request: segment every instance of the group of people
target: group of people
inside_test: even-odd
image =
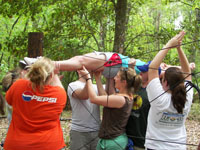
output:
[[[47,149],[58,150],[63,149],[65,145],[59,118],[65,105],[68,95],[72,109],[72,118],[70,134],[70,150],[86,150],[90,149],[105,150],[121,150],[129,149],[139,150],[143,149],[152,150],[177,150],[186,150],[186,135],[185,122],[191,106],[193,97],[193,89],[186,83],[191,81],[191,70],[186,56],[181,48],[181,42],[186,32],[182,31],[167,43],[163,49],[159,51],[152,61],[145,63],[137,59],[129,58],[120,54],[107,52],[96,52],[87,54],[83,56],[76,56],[64,61],[53,61],[44,57],[38,59],[24,58],[24,62],[29,67],[26,67],[25,77],[21,77],[7,88],[6,97],[7,103],[12,106],[12,118],[4,144],[4,148],[9,150],[22,149]],[[162,62],[170,48],[176,48],[177,50],[181,67],[169,67],[163,71]],[[73,82],[68,85],[67,95],[57,73],[60,71],[76,71],[78,75],[78,80]],[[101,74],[106,78],[106,85],[103,85],[101,81]],[[102,120],[100,113],[100,106],[103,106]],[[94,76],[96,84],[92,83]]]

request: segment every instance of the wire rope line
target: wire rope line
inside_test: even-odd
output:
[[[182,143],[176,142],[172,141],[174,142],[166,141],[162,141],[164,142],[172,143],[181,144],[190,145],[195,146],[197,145],[192,144]],[[161,95],[150,101],[150,103],[154,101],[158,98],[166,92],[162,93]],[[195,75],[195,73],[189,74],[187,72],[188,75],[187,76],[191,75]],[[157,68],[149,68],[152,69],[156,69],[157,71]],[[155,139],[154,139],[150,139],[152,140],[159,141]],[[107,102],[108,104],[108,99],[109,99],[107,96]],[[100,66],[99,68],[103,67],[104,66]],[[186,74],[187,73],[182,72],[185,74]],[[92,71],[93,73],[94,71],[95,70]],[[98,69],[94,69],[96,70]],[[198,74],[197,72],[196,74]],[[175,84],[174,86],[176,86]],[[161,141],[163,140],[159,140]],[[114,65],[114,67],[115,67],[115,66]],[[165,70],[164,69],[164,71],[165,71]],[[82,75],[82,77],[83,77],[83,76]],[[168,88],[168,90],[169,90],[169,89]]]
[[[127,135],[127,136],[139,139],[144,139],[142,140],[148,139],[149,140],[162,142],[169,143],[171,143],[183,145],[194,146],[199,146],[196,144],[184,143],[180,142],[170,141],[166,140],[162,140],[150,138],[142,137],[130,135]]]
[[[169,141],[161,140],[150,138],[139,137],[135,137],[136,138],[140,138],[147,139],[155,141],[165,142],[168,143],[172,143],[186,145],[195,146],[199,146],[194,144],[182,143],[173,141]],[[99,123],[99,122],[88,109],[83,103],[82,104],[85,108],[95,120]],[[168,90],[161,94],[157,97],[150,101],[150,103],[154,101],[165,93],[169,90],[171,89],[168,89]],[[181,45],[184,45],[189,44],[200,41],[200,40],[195,40],[197,41],[194,41],[182,44]],[[93,72],[97,71],[99,68],[104,67],[102,66],[104,65],[100,66],[93,70],[91,71]],[[197,89],[199,89],[199,88],[198,84],[197,85],[197,86],[190,84],[190,86],[192,86]],[[188,76],[190,75],[195,76],[195,75],[200,73],[200,72],[195,73],[189,74],[188,75]],[[92,139],[91,141],[90,141],[84,145],[83,146],[83,147],[93,141]],[[96,59],[101,60],[106,62],[106,60],[95,58],[93,59]],[[109,95],[107,97],[107,104],[108,106]],[[82,56],[87,57],[93,58],[93,57],[85,55]],[[148,68],[151,69],[156,69],[156,70],[159,68]],[[163,50],[168,49],[166,48],[162,49],[159,50]],[[134,137],[134,136],[129,135],[131,136],[129,137]],[[198,91],[199,93],[200,95],[200,90]],[[168,47],[168,48],[172,48],[173,47]],[[123,58],[121,59],[125,59],[127,58]],[[110,75],[110,71],[109,69],[109,73]],[[174,85],[174,87],[176,86],[178,85]],[[91,129],[93,128],[87,127]],[[182,72],[185,74],[187,73]],[[69,87],[73,90],[70,86]],[[177,46],[181,46],[179,45],[177,45]],[[197,80],[195,81],[198,83],[197,81]],[[84,127],[83,124],[82,127]],[[80,150],[82,148],[81,146]],[[154,50],[157,51],[158,51],[158,50]],[[155,51],[150,51],[153,52]],[[116,66],[111,66],[114,67]],[[76,96],[78,97],[77,94]],[[149,51],[148,53],[150,53]],[[136,66],[135,64],[134,66]],[[165,71],[164,69],[163,71]],[[82,77],[84,77],[83,75]],[[117,142],[116,144],[118,144]],[[109,84],[108,85],[109,87]],[[94,139],[95,141],[95,138]]]
[[[195,40],[190,42],[179,44],[181,45],[176,45],[171,47],[167,47],[160,49],[149,51],[145,53],[143,53],[144,55],[147,54],[154,52],[161,51],[159,50],[164,50],[173,48],[184,45],[188,45],[193,43],[198,42],[200,41],[200,38],[199,40]]]
[[[169,141],[154,139],[150,138],[138,137],[134,137],[136,138],[140,138],[152,140],[157,141],[170,143],[181,144],[185,145],[198,146],[194,144],[182,143],[174,141]],[[169,90],[171,89],[169,89],[157,97],[150,101],[150,103],[154,101],[165,93]],[[101,60],[106,62],[106,60],[95,58],[94,58],[90,56],[84,55],[82,56],[87,57],[95,59]],[[103,64],[101,67],[100,65],[97,69],[90,71],[93,72],[94,72],[100,68],[104,66]],[[195,41],[182,44],[181,45],[184,45],[199,41],[199,40]],[[89,110],[84,106],[94,119],[96,120]],[[194,75],[194,73],[190,74],[182,72],[185,74],[189,74],[186,76],[193,75]],[[107,97],[107,105],[108,107],[109,94]],[[159,50],[164,50],[169,48],[173,48],[172,47],[168,47],[166,48],[161,49]],[[80,149],[86,145],[90,143],[89,141],[88,143],[84,145],[80,148],[78,149]],[[159,68],[148,68],[151,69],[156,69],[156,70]],[[180,83],[176,83],[178,84],[174,85],[174,87],[178,85]],[[85,76],[86,75],[79,77],[81,78]],[[125,59],[127,58],[123,58],[121,59]],[[109,73],[110,75],[110,71],[109,69]],[[176,45],[179,46],[180,46],[180,45]],[[114,67],[116,66],[111,66]],[[157,49],[156,51],[158,51]],[[152,50],[151,52],[153,52]],[[135,64],[134,66],[136,66]],[[163,71],[165,71],[164,69]],[[109,84],[107,85],[109,86]],[[109,91],[109,87],[108,88]],[[118,144],[117,142],[116,144]]]
[[[190,73],[188,76],[184,77],[184,79],[178,82],[174,85],[173,84],[172,88],[169,88],[165,91],[156,97],[152,100],[149,100],[150,104],[157,99],[166,93],[170,90],[174,88],[184,81],[187,77],[191,75]],[[188,91],[187,90],[187,92],[188,92]]]
[[[148,138],[144,138],[147,139],[148,139],[156,141],[166,142],[170,143],[181,144],[193,146],[197,146],[197,145],[185,143],[183,143],[172,141],[174,142],[168,141],[160,140]],[[161,94],[157,97],[150,101],[150,103],[154,101],[162,95],[164,94],[169,90],[171,89],[168,89],[168,90]],[[189,75],[185,77],[184,79],[188,77],[190,75],[191,75],[193,74],[189,74]],[[174,85],[174,87],[178,85],[180,83],[176,83],[178,84]],[[192,82],[187,82],[190,83]],[[190,90],[192,87],[189,89]]]
[[[87,107],[88,106],[85,106],[81,100],[79,102],[81,103],[88,112],[93,118],[97,123],[100,123],[94,116]],[[73,88],[69,85],[70,89],[71,87],[72,93],[74,93],[78,99],[80,99],[79,96],[74,92]],[[84,126],[83,125],[83,127],[84,127]]]
[[[173,141],[174,142],[169,141],[159,140],[147,138],[145,139],[148,139],[156,141],[166,142],[170,143],[181,144],[193,146],[197,146],[197,145],[186,143],[181,143]],[[157,99],[158,97],[153,100],[151,102]],[[162,92],[162,94],[163,94],[163,93]]]
[[[88,111],[89,114],[92,116],[93,119],[94,119],[97,123],[101,123],[93,115],[83,103],[82,101],[80,101],[82,105],[84,106],[84,108]],[[84,127],[84,128],[93,129],[95,128],[87,127],[82,125],[79,125],[75,123],[70,123],[79,126],[79,127]],[[114,141],[121,148],[121,150],[123,150],[123,148],[116,141]],[[69,86],[73,92],[72,93],[75,91],[72,89],[72,87],[69,85]],[[76,93],[74,93],[77,97],[80,97]],[[80,147],[80,149],[83,148],[85,145],[82,146],[82,147]],[[106,130],[105,129],[103,129],[106,134]],[[80,99],[80,98],[79,98]],[[108,99],[108,98],[107,98]],[[92,140],[93,141],[93,140]],[[87,145],[87,144],[86,144]],[[79,149],[78,150],[79,150]]]

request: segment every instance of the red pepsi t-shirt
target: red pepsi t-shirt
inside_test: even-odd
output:
[[[64,108],[66,103],[67,98],[65,90],[63,88],[56,86],[52,86],[48,85],[44,87],[44,91],[42,93],[37,90],[33,91],[30,80],[19,79],[9,89],[6,94],[6,100],[13,108],[12,120],[8,130],[7,136],[5,142],[4,148],[8,150],[57,150],[63,148],[65,145],[64,141],[63,134],[60,122],[60,115]]]

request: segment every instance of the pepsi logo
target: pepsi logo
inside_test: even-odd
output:
[[[26,101],[31,101],[33,96],[33,93],[29,91],[25,91],[22,95],[23,100]]]

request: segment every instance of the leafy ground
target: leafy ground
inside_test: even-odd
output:
[[[200,139],[200,108],[199,110],[200,106],[199,104],[194,104],[196,105],[192,105],[192,108],[187,120],[186,123],[187,137],[188,135],[187,143],[189,144],[191,144],[187,146],[187,150],[196,150]],[[61,123],[66,143],[67,147],[64,149],[69,150],[68,145],[69,145],[69,136],[70,124],[71,112],[69,111],[64,111],[64,112],[61,118]],[[4,119],[0,119],[0,141],[5,138],[7,129],[7,121],[4,117]]]

